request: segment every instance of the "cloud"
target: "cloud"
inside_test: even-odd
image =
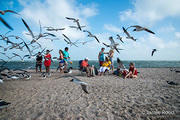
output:
[[[168,17],[173,17],[180,16],[180,6],[179,8],[180,1],[178,0],[172,0],[174,1],[168,0],[135,0],[135,2],[133,2],[133,9],[129,9],[122,12],[120,12],[120,19],[121,21],[130,20],[134,21],[138,23],[145,24],[152,24],[156,22],[164,19]]]
[[[180,39],[180,32],[175,32],[175,37],[178,39]]]
[[[119,28],[110,24],[105,24],[104,27],[104,29],[110,31],[111,32],[118,33],[122,33],[122,30]]]

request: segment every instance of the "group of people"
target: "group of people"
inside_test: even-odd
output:
[[[129,70],[125,69],[121,69],[121,67],[119,64],[117,70],[115,71],[114,70],[114,65],[113,60],[114,52],[111,48],[109,52],[105,52],[105,48],[101,48],[101,51],[99,53],[98,58],[100,69],[99,67],[98,74],[96,74],[97,75],[101,76],[102,75],[105,73],[110,71],[110,70],[114,71],[114,72],[113,73],[119,76],[123,76],[125,78],[137,78],[137,73],[138,73],[136,68],[135,67],[134,63],[130,63],[129,68]],[[85,60],[80,61],[80,70],[85,71],[88,77],[93,76],[95,75],[95,74],[97,70],[92,64],[92,66],[88,64],[88,58],[83,59]],[[107,56],[104,55],[107,54]]]
[[[87,57],[79,62],[80,66],[80,70],[86,73],[88,77],[98,75],[100,76],[107,72],[109,72],[111,69],[113,72],[113,73],[119,76],[123,76],[125,78],[137,78],[137,74],[138,74],[137,70],[135,67],[134,63],[130,63],[129,66],[129,70],[125,69],[122,69],[120,65],[118,65],[117,70],[114,71],[114,64],[113,62],[114,50],[110,49],[110,51],[109,52],[105,52],[105,48],[101,48],[101,50],[98,55],[99,66],[100,66],[99,70],[93,65],[89,65]],[[73,63],[70,61],[70,57],[68,51],[69,50],[68,47],[65,47],[64,52],[63,50],[59,50],[59,58],[57,58],[59,61],[59,65],[57,69],[57,70],[60,69],[60,73],[64,73],[68,68],[68,62]],[[46,69],[46,74],[47,72],[49,76],[50,74],[50,69],[52,58],[51,60],[51,55],[49,50],[47,50],[45,55],[44,58],[44,65]],[[42,71],[42,62],[43,58],[40,51],[36,57],[36,72],[38,72],[38,66],[40,70],[41,73]],[[107,56],[104,55],[107,54]]]
[[[68,62],[68,61],[70,58],[68,51],[68,47],[65,47],[64,51],[60,50],[59,51],[59,56],[58,61],[59,59],[59,64],[58,69],[60,69],[60,72],[63,73],[65,69],[66,70],[67,70]],[[50,68],[52,60],[51,55],[49,50],[47,50],[45,55],[44,56],[44,65],[46,70],[46,74],[47,72],[49,76],[50,74]],[[42,64],[43,58],[40,52],[39,52],[37,56],[36,57],[36,72],[38,72],[38,67],[41,73],[42,71]]]

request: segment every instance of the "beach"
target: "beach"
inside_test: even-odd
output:
[[[24,79],[18,80],[4,80],[4,84],[0,84],[0,98],[11,103],[7,108],[0,110],[0,120],[142,120],[155,120],[159,119],[166,120],[174,119],[176,120],[180,119],[180,85],[175,86],[167,84],[166,80],[167,81],[172,81],[180,83],[180,74],[169,70],[169,68],[138,68],[139,73],[138,78],[134,79],[124,79],[117,76],[111,74],[102,76],[88,77],[83,73],[82,75],[78,70],[73,70],[72,74],[61,74],[52,69],[51,73],[51,77],[44,78],[40,76],[40,73],[36,73],[32,70],[30,70],[32,78],[28,80]],[[86,94],[81,88],[81,86],[69,81],[73,78],[70,76],[75,76],[88,84],[87,89],[90,94]]]

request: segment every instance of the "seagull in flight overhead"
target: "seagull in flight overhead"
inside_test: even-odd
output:
[[[118,39],[123,43],[124,43],[121,36],[118,34],[117,35],[117,39]]]
[[[111,35],[111,37],[110,37],[109,38],[109,39],[111,43],[112,44],[108,45],[104,43],[103,44],[107,47],[109,47],[114,50],[114,49],[119,53],[120,53],[119,50],[123,50],[124,49],[120,49],[116,47],[120,44],[118,43],[116,43]]]
[[[0,14],[3,15],[5,15],[5,13],[9,12],[12,13],[20,15],[16,12],[11,10],[0,10]]]
[[[78,30],[79,28],[79,27],[75,26],[69,26],[70,28],[74,28]],[[85,26],[80,26],[81,29],[82,28],[87,27]]]
[[[153,49],[151,55],[152,56],[155,54],[153,53],[157,51],[157,49]]]
[[[87,90],[87,83],[86,83],[82,81],[77,78],[73,77],[73,79],[69,81],[72,82],[73,82],[77,84],[80,84],[82,89],[85,93],[89,94],[89,92]]]
[[[72,18],[68,17],[65,17],[66,19],[71,20],[76,23],[79,30],[82,31],[81,24],[80,26],[79,19]]]
[[[1,17],[0,16],[0,21],[8,28],[11,30],[13,30],[13,28]]]
[[[23,18],[22,21],[29,32],[33,39],[35,37],[32,31],[28,25]]]
[[[148,32],[152,34],[156,34],[155,33],[147,28],[137,25],[134,25],[127,28],[128,29],[132,27],[134,27],[136,28],[132,30],[134,31],[138,31],[136,32],[140,31],[144,31]]]
[[[136,39],[133,39],[135,38],[131,36],[124,27],[122,27],[124,32],[127,36],[126,38],[128,39],[132,39],[132,40],[136,41]]]
[[[65,30],[65,28],[59,28],[47,27],[43,27],[46,28],[47,31],[54,31]]]
[[[74,42],[73,42],[69,39],[70,38],[65,35],[66,34],[61,34],[66,38],[64,40],[66,43],[71,45],[72,46],[73,45],[77,47],[78,47],[75,43],[78,41]]]
[[[88,37],[92,37],[95,38],[95,39],[99,44],[100,42],[97,37],[90,32],[91,31],[83,30],[83,32],[87,32],[88,33]]]

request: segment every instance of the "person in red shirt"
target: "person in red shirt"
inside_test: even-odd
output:
[[[85,58],[81,63],[82,71],[85,71],[88,77],[90,77],[93,69],[93,67],[91,67],[88,63],[88,58]]]
[[[51,54],[49,52],[51,51],[47,50],[46,52],[46,56],[45,54],[44,59],[45,59],[44,63],[46,70],[46,74],[47,72],[49,76],[50,75],[50,71],[51,61]]]
[[[138,75],[137,69],[135,67],[134,63],[130,63],[129,66],[130,66],[129,69],[129,73],[124,77],[127,78],[137,78],[137,73]]]

